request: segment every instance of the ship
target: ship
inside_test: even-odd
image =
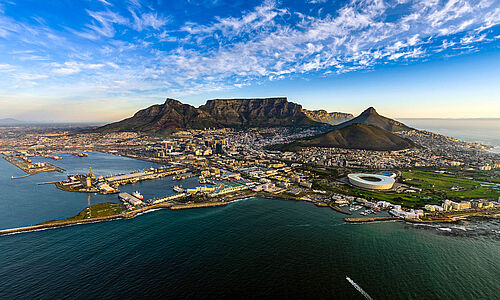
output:
[[[142,200],[144,199],[143,195],[141,195],[138,191],[134,191],[136,192],[132,193],[132,196],[136,197],[137,199]]]
[[[185,191],[183,187],[179,185],[177,185],[173,187],[173,190],[176,192],[181,193]]]

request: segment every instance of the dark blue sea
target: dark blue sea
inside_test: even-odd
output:
[[[359,288],[374,299],[497,299],[500,294],[500,222],[496,220],[475,219],[461,224],[420,226],[397,222],[362,224],[343,223],[343,216],[328,208],[319,208],[304,202],[254,198],[235,202],[223,207],[176,211],[162,210],[150,212],[129,220],[119,220],[4,236],[0,236],[0,299],[130,299],[143,298],[235,299],[365,299]],[[87,159],[63,154],[63,159],[54,163],[68,170],[66,174],[48,173],[12,180],[11,176],[23,175],[21,171],[4,160],[0,159],[0,229],[11,228],[74,215],[90,204],[118,200],[115,195],[102,195],[71,193],[58,190],[52,185],[36,185],[40,182],[59,180],[72,173],[87,172],[89,166],[97,175],[107,175],[158,166],[146,162],[94,152]],[[147,198],[172,194],[171,186],[178,183],[166,178],[121,187],[125,192],[138,190]],[[196,185],[196,180],[182,182],[186,186]],[[357,286],[351,284],[345,277],[350,277]]]

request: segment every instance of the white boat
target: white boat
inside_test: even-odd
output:
[[[355,206],[350,208],[349,210],[352,211],[356,211],[362,208],[362,206],[357,205]]]
[[[181,187],[183,186],[177,185],[173,187],[173,190],[176,192],[181,193],[185,191],[184,188]]]
[[[143,195],[141,195],[138,191],[134,191],[136,192],[132,193],[132,196],[136,197],[137,199],[142,200],[144,199]]]

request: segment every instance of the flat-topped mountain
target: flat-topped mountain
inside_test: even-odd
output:
[[[290,143],[271,146],[269,149],[283,151],[296,151],[306,147],[315,147],[336,148],[369,150],[386,151],[399,150],[409,148],[415,146],[413,142],[407,139],[402,138],[388,131],[372,125],[356,124],[351,125],[309,138],[297,140]]]
[[[407,130],[413,129],[402,123],[386,117],[379,115],[373,107],[370,107],[364,111],[358,116],[355,118],[337,125],[333,128],[339,129],[355,124],[373,125],[375,126],[391,132],[395,132]]]
[[[332,125],[336,125],[351,119],[355,117],[352,114],[339,112],[333,112],[329,113],[325,110],[311,110],[303,109],[303,112],[310,118],[315,121],[325,123]]]
[[[258,127],[281,126],[309,126],[320,125],[310,118],[304,113],[301,105],[292,102],[288,102],[286,97],[280,98],[243,99],[220,99],[208,100],[205,105],[200,106],[199,109],[208,113],[219,122],[221,126],[228,127]]]
[[[260,99],[219,99],[209,100],[203,105],[198,108],[173,99],[167,99],[164,104],[154,105],[139,111],[130,118],[101,127],[95,130],[101,132],[134,131],[152,133],[168,133],[180,129],[194,129],[230,127],[237,128],[283,126],[324,126],[325,124],[311,119],[304,113],[301,105],[287,101],[287,98],[262,98]]]

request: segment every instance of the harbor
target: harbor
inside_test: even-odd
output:
[[[77,192],[109,194],[120,193],[119,186],[123,185],[136,183],[140,181],[151,180],[162,178],[177,174],[184,173],[188,170],[185,167],[173,167],[151,168],[146,170],[136,171],[126,174],[121,174],[106,176],[96,176],[92,171],[91,167],[88,174],[82,174],[68,175],[68,180],[60,181],[55,183],[57,188],[67,191]]]

